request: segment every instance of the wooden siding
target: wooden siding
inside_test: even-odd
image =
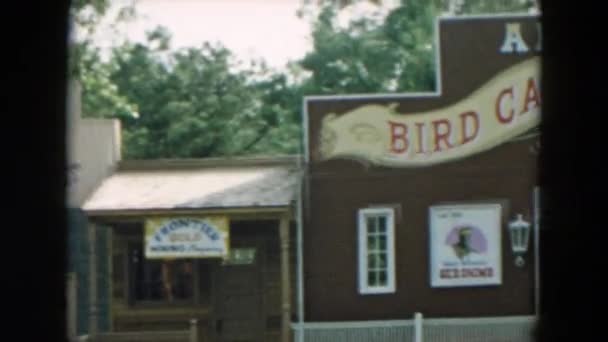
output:
[[[526,256],[527,262],[523,269],[514,266],[506,223],[516,213],[522,213],[530,217],[532,206],[532,190],[536,182],[536,157],[529,153],[530,141],[508,144],[464,161],[417,171],[383,172],[369,172],[353,163],[348,175],[341,173],[311,173],[307,181],[310,189],[304,234],[305,300],[306,318],[310,321],[326,321],[408,319],[417,311],[428,317],[526,315],[533,313],[533,261],[531,252]],[[428,211],[430,206],[447,202],[472,202],[503,202],[502,252],[503,284],[499,286],[437,289],[430,287],[428,270],[429,260]],[[394,294],[376,295],[359,295],[357,289],[357,260],[356,215],[358,209],[380,204],[397,204],[401,210],[395,227],[396,255],[396,277],[397,289]]]
[[[212,301],[201,300],[201,304],[186,307],[154,306],[147,306],[129,303],[127,248],[128,242],[140,242],[143,238],[141,228],[141,222],[133,221],[128,223],[113,224],[114,230],[112,245],[112,324],[115,331],[140,331],[183,330],[188,328],[188,323],[191,318],[198,319],[202,335],[207,335],[207,330],[214,327]],[[264,238],[266,254],[257,257],[264,257],[262,276],[263,280],[263,292],[265,341],[280,341],[281,317],[280,250],[278,228],[278,220],[266,220],[264,221],[237,221],[231,222],[231,241],[236,242],[240,237],[245,238],[252,236]],[[292,310],[294,318],[297,311],[296,304],[296,237],[295,224],[291,224],[290,242],[290,277],[292,289]]]

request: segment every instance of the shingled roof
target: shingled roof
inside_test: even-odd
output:
[[[295,199],[299,174],[297,157],[284,157],[280,158],[177,160],[135,161],[123,161],[115,173],[103,181],[83,205],[83,209],[88,212],[103,211],[184,209],[272,207],[289,206]]]

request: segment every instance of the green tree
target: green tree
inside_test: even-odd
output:
[[[299,138],[301,134],[301,122],[300,111],[302,100],[303,90],[300,84],[290,80],[289,74],[274,72],[264,79],[251,84],[259,97],[260,106],[258,110],[259,120],[259,128],[257,136],[248,145],[243,148],[243,153],[260,154],[291,154],[301,152],[301,142]]]
[[[171,49],[171,35],[165,28],[159,28],[148,33],[148,41],[140,44],[126,43],[114,48],[109,61],[102,60],[99,50],[87,43],[79,45],[75,74],[82,79],[84,113],[89,116],[120,118],[123,124],[125,158],[206,157],[210,156],[256,154],[286,154],[301,151],[301,104],[303,95],[329,94],[428,91],[435,88],[434,25],[435,17],[451,8],[456,14],[470,14],[526,11],[531,4],[516,0],[499,2],[478,0],[464,0],[457,4],[443,0],[411,0],[394,9],[381,21],[367,17],[357,18],[345,27],[337,24],[338,16],[345,6],[354,1],[310,1],[307,6],[313,9],[313,49],[301,60],[291,64],[289,69],[280,72],[268,70],[262,61],[245,66],[239,63],[229,50],[220,45],[205,43],[199,47],[175,51]],[[90,1],[80,0],[101,15],[107,11],[106,0],[98,0],[97,9]],[[82,23],[96,22],[94,17],[88,21]]]
[[[406,5],[401,6],[391,11],[379,25],[364,17],[353,21],[345,28],[337,27],[336,18],[341,8],[331,3],[324,5],[315,22],[312,34],[314,49],[301,60],[301,67],[310,72],[311,76],[305,87],[307,93],[325,94],[395,92],[433,90],[435,85],[434,74],[433,24],[436,11],[434,3],[426,1],[408,1]]]
[[[271,145],[268,140],[282,124],[287,114],[281,104],[289,100],[276,94],[281,92],[282,77],[257,79],[268,71],[249,68],[239,68],[238,62],[229,50],[218,44],[205,43],[199,48],[191,48],[174,51],[169,50],[170,38],[165,29],[158,29],[148,34],[147,44],[126,44],[116,49],[110,63],[111,72],[110,79],[117,87],[118,92],[130,102],[136,104],[140,115],[136,118],[123,118],[125,149],[125,158],[203,157],[224,155],[239,155],[263,151],[257,144]]]
[[[74,0],[71,7],[71,35],[69,59],[69,77],[80,81],[82,88],[82,110],[84,115],[88,117],[123,118],[137,116],[137,106],[130,102],[118,92],[117,86],[110,79],[111,65],[102,61],[100,48],[93,43],[93,37],[101,22],[109,13],[111,0]],[[120,8],[113,20],[113,25],[125,22],[135,17],[134,2]],[[115,29],[114,33],[119,34]]]
[[[120,94],[117,86],[110,78],[112,71],[112,65],[101,60],[99,50],[88,44],[79,45],[78,68],[79,68],[77,77],[82,85],[82,112],[85,117],[110,118],[117,118],[121,119],[137,117],[138,107],[124,96]]]
[[[71,17],[75,25],[86,29],[90,32],[94,30],[96,26],[106,13],[110,7],[111,1],[109,0],[73,0],[71,3]]]
[[[313,50],[304,57],[299,65],[311,74],[304,87],[307,94],[378,93],[428,91],[435,89],[435,72],[434,57],[435,53],[434,30],[435,18],[440,14],[448,11],[456,3],[454,14],[467,14],[525,12],[533,5],[532,1],[509,0],[505,1],[463,0],[459,2],[440,0],[418,0],[404,1],[390,12],[382,23],[376,25],[370,17],[357,18],[343,29],[336,24],[338,14],[347,5],[366,1],[378,4],[383,1],[353,0],[349,1],[318,1],[312,6],[322,6],[315,19],[312,33],[313,43]],[[311,6],[311,1],[305,1],[305,6]]]
[[[89,56],[93,51],[98,52],[93,42],[93,37],[100,27],[103,19],[108,19],[109,14],[112,4],[112,0],[75,0],[71,2],[70,13],[70,53],[69,68],[70,76],[78,78],[82,67],[80,63],[82,57]],[[119,35],[122,33],[117,29],[117,25],[128,22],[136,17],[135,4],[135,0],[129,0],[130,2],[123,2],[123,6],[118,9],[113,17],[109,18],[111,22],[109,25],[115,35]]]

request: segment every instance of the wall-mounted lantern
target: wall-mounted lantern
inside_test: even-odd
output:
[[[510,222],[508,226],[510,234],[511,240],[511,245],[513,253],[516,256],[515,261],[515,265],[519,267],[524,266],[525,262],[523,256],[527,251],[530,231],[530,223],[526,222],[523,218],[521,214],[518,214],[516,220]]]

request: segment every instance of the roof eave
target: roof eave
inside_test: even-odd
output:
[[[212,214],[226,214],[230,215],[245,214],[267,214],[272,213],[277,214],[284,213],[292,208],[292,203],[283,205],[263,206],[220,207],[188,208],[137,208],[115,209],[82,209],[89,218],[118,217],[139,217],[146,216],[165,215]]]
[[[285,156],[261,157],[207,158],[197,159],[164,159],[142,160],[121,160],[117,167],[118,171],[133,171],[183,169],[191,169],[211,167],[260,166],[297,166],[303,156],[299,155],[283,155]]]

